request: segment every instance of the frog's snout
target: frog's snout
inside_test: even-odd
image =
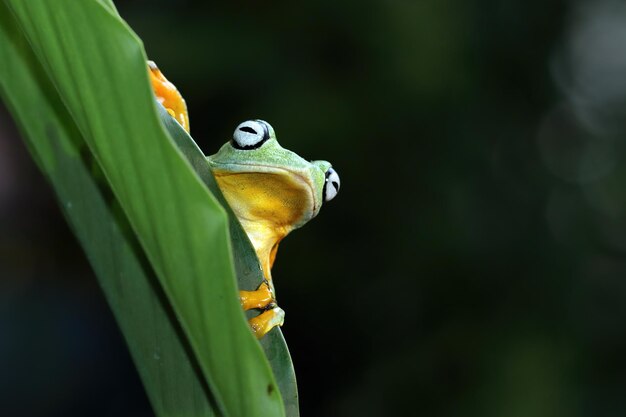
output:
[[[325,173],[325,181],[323,189],[323,198],[324,202],[330,201],[338,194],[340,187],[340,179],[338,173],[330,166]]]

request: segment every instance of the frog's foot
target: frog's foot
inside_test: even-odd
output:
[[[275,326],[282,326],[285,314],[283,310],[277,306],[269,280],[264,280],[257,290],[253,291],[239,291],[241,305],[244,310],[257,309],[265,310],[259,315],[253,318],[248,321],[251,328],[256,337],[260,339]]]
[[[279,307],[273,307],[248,321],[252,330],[258,340],[266,334],[273,328],[277,326],[282,326],[284,321],[285,312]]]
[[[185,101],[177,89],[172,83],[168,81],[153,61],[148,61],[149,75],[154,93],[157,99],[166,109],[171,116],[189,133],[189,121],[187,109]]]
[[[268,282],[264,281],[256,291],[239,291],[240,301],[241,305],[244,310],[257,309],[265,309],[269,307],[273,307],[275,305],[275,301],[272,290],[271,290]]]

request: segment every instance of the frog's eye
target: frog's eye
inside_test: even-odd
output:
[[[339,176],[335,170],[331,167],[326,171],[325,176],[325,182],[323,190],[323,198],[325,202],[332,200],[338,193],[340,188],[340,180]]]
[[[234,148],[242,150],[249,150],[258,148],[270,138],[270,133],[268,124],[261,120],[249,120],[238,125],[234,132],[231,144]]]

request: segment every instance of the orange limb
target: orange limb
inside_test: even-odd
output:
[[[263,337],[266,334],[273,328],[277,326],[282,326],[284,321],[284,317],[285,313],[282,309],[278,307],[273,308],[265,311],[258,316],[253,318],[249,320],[249,323],[255,336],[259,339]]]
[[[267,283],[263,282],[256,291],[245,291],[243,290],[239,291],[240,300],[243,310],[258,309],[265,308],[271,305],[275,302],[272,292]]]
[[[270,268],[273,268],[273,266],[276,256],[278,247],[281,239],[279,239],[274,245],[271,250],[269,258],[270,266]]]
[[[275,326],[282,326],[285,314],[283,310],[276,306],[272,291],[270,288],[268,281],[264,281],[256,291],[239,291],[241,305],[244,310],[257,309],[261,309],[266,310],[257,316],[248,320],[248,322],[255,336],[260,339]]]
[[[186,103],[182,96],[175,86],[165,78],[165,77],[153,61],[148,61],[149,75],[154,93],[157,99],[165,108],[172,117],[189,133],[189,120]]]

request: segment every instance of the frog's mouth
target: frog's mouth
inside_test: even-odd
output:
[[[211,161],[212,170],[216,177],[225,176],[231,176],[245,174],[257,174],[261,175],[265,174],[282,176],[298,184],[300,188],[307,191],[310,197],[312,214],[311,219],[318,214],[320,206],[319,198],[316,193],[314,184],[310,181],[309,177],[298,171],[270,165],[237,163],[238,164],[230,163],[224,164]]]

